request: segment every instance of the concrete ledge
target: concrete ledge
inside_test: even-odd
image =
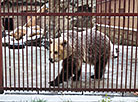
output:
[[[102,102],[102,100],[106,100],[108,102],[109,99],[109,102],[138,102],[138,97],[112,97],[108,98],[108,96],[106,97],[99,96],[83,95],[36,95],[38,94],[30,95],[17,95],[19,94],[15,95],[17,94],[11,95],[6,95],[2,94],[4,95],[0,95],[0,102],[31,102],[35,100],[35,102],[37,102],[37,100],[42,100],[42,102]]]

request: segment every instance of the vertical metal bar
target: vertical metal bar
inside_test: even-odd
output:
[[[90,24],[90,29],[89,27],[90,31],[89,34],[90,32],[90,42],[92,45],[92,31],[93,33],[92,27],[93,29],[92,22],[93,16],[90,16],[90,21],[91,19]],[[90,86],[92,85],[91,82],[92,82],[91,79],[91,65],[93,64],[89,63],[91,64],[88,66],[90,66],[89,73],[89,89],[93,88]],[[93,0],[91,0],[91,4],[92,14],[93,12]],[[92,56],[92,49],[90,47],[90,56]],[[92,59],[90,59],[90,63],[91,62],[92,62]]]
[[[33,68],[33,48],[32,35],[31,38],[31,87],[33,92],[33,85],[34,87],[33,81],[33,77],[34,79],[33,75],[33,71],[34,73]],[[33,32],[32,31],[32,20],[33,16],[31,15],[30,19],[31,17],[31,36]],[[34,1],[31,0],[31,14],[32,12],[32,2]]]
[[[47,88],[47,82],[46,84],[47,80],[47,64],[45,63],[47,63],[46,59],[47,57],[47,53],[46,55],[47,51],[46,48],[47,44],[46,46],[47,40],[46,41],[47,37],[47,22],[46,18],[48,17],[44,16],[44,41],[43,39],[44,43],[44,49],[45,47],[44,54],[44,77],[45,75],[44,79],[45,78],[44,82],[45,80],[44,84],[45,86],[43,87]],[[45,3],[46,3],[46,0],[45,1]],[[46,4],[45,4],[45,5],[46,5]]]
[[[115,43],[115,36],[116,32],[115,34],[116,30],[115,28],[116,24],[116,16],[114,16],[114,26],[113,30],[114,28],[113,39],[113,45],[110,46],[113,46],[113,50],[112,52],[114,55],[115,50],[114,52],[115,45],[114,47]],[[114,56],[110,55],[112,56],[112,83],[111,87],[113,90],[114,86],[113,88],[114,84]],[[114,13],[116,13],[116,0],[115,0],[114,7]]]
[[[11,88],[12,83],[11,76],[11,52],[9,48],[9,80],[10,86]],[[9,29],[9,15],[8,18],[8,35],[9,45],[10,47],[10,42]],[[9,4],[8,5],[8,14],[9,12]],[[9,2],[9,0],[7,1]],[[10,89],[10,90],[11,90],[12,89]]]
[[[138,49],[137,51],[138,41],[138,15],[137,17],[137,25],[136,38],[136,46],[135,59],[135,69],[134,73],[135,71],[134,77],[135,75],[134,80],[134,89],[137,89],[138,87],[135,86],[138,86],[137,83],[137,53]]]
[[[88,41],[87,40],[88,40],[88,25],[87,24],[88,24],[88,21],[87,20],[89,16],[86,16],[86,38],[85,39],[86,39],[86,42],[85,43],[86,43],[86,50],[85,51],[86,51],[86,53],[89,51],[87,49],[88,49]],[[87,86],[87,63],[85,64],[85,78],[86,78],[86,80],[85,81],[86,83],[85,83],[85,88],[87,88],[86,86]],[[86,4],[88,6],[88,0],[86,0]],[[86,12],[88,12],[88,7],[86,7]],[[86,62],[87,62],[87,58],[86,58]],[[87,57],[87,56],[86,56]]]
[[[52,43],[53,43],[53,49],[52,50],[55,51],[55,16],[52,16],[52,18],[49,20],[50,22],[49,23],[52,23],[51,26],[49,26],[51,31],[52,30],[52,37],[53,37],[53,42]],[[55,1],[53,0],[53,1],[52,0],[50,4],[51,4],[51,7],[53,7],[53,8],[51,8],[51,10],[50,10],[52,13],[55,13]],[[53,63],[53,70],[50,69],[51,71],[53,71],[53,76],[52,77],[53,77],[53,80],[55,79],[55,62]],[[55,89],[55,81],[53,81],[54,82],[53,84],[54,84],[53,88],[52,89]],[[55,54],[53,54],[53,58],[55,60]],[[50,74],[50,78],[51,78],[51,73],[49,73]],[[50,8],[50,7],[49,7]],[[51,19],[52,19],[52,20]],[[52,22],[51,22],[52,21]],[[50,38],[50,37],[49,37]]]
[[[113,89],[113,73],[114,73],[114,60],[113,60],[113,57],[112,57],[112,76],[111,76],[111,89]],[[114,36],[115,36],[115,33],[113,34],[113,51],[112,51],[114,53]],[[112,2],[110,2],[110,10],[109,10],[109,13],[113,13],[111,11]],[[110,25],[109,26],[112,26],[112,24],[113,22],[112,22],[112,19],[110,18]],[[109,33],[109,39],[112,40],[110,39],[110,35],[112,32],[111,32],[111,29],[113,29],[113,28],[110,27],[110,31],[111,33]],[[114,21],[114,27],[115,27],[115,21]],[[109,46],[112,46],[111,44]],[[110,56],[112,56],[111,54]],[[112,34],[111,37],[112,37]],[[115,20],[115,18],[114,19]],[[111,50],[111,48],[110,49]],[[115,29],[114,29],[115,30]],[[115,31],[114,32],[115,32]]]
[[[66,31],[67,36],[66,34],[67,40],[67,56],[69,56],[69,28],[70,30],[69,25],[69,16],[66,17],[67,21],[67,33]],[[67,81],[67,90],[69,87],[69,70],[70,72],[69,68],[70,70],[69,65],[69,58],[67,58],[67,73],[66,77]],[[67,13],[69,13],[69,5],[70,1],[68,1],[67,5],[68,3],[67,9],[68,9]]]
[[[120,17],[119,15],[118,26],[118,48],[119,50],[120,40]],[[118,89],[118,76],[119,70],[118,72],[119,68],[119,57],[117,59],[117,70],[116,83],[116,89]],[[121,0],[117,1],[119,2],[119,10],[120,10],[121,6]],[[118,52],[117,56],[119,56],[119,54]],[[120,12],[120,11],[119,11],[119,12]]]
[[[16,86],[16,78],[15,65],[15,51],[14,46],[13,46],[13,66],[14,78],[14,89]],[[14,12],[14,6],[12,6],[12,12]],[[13,29],[13,36],[14,38],[14,33],[15,33]],[[13,39],[13,45],[14,45],[14,41]],[[12,0],[12,4],[14,1]],[[14,20],[14,16],[12,16],[13,18]],[[16,90],[15,88],[14,90]],[[13,28],[14,28],[14,27],[13,26]]]
[[[4,55],[4,60],[5,64],[4,62],[5,68],[4,67],[5,72],[4,75],[5,73],[5,79],[4,77],[5,83],[4,82],[5,86],[6,88],[7,86],[7,78],[8,80],[7,75],[7,64],[6,51],[7,53],[5,41],[5,35],[4,38],[4,53],[3,51]],[[5,28],[5,16],[3,16],[3,23],[4,29],[4,33],[6,33]],[[3,11],[5,14],[5,2],[3,2]],[[0,7],[0,9],[1,9],[1,8]]]
[[[127,28],[128,26],[127,37],[127,45],[126,58],[126,69],[125,82],[125,89],[127,89],[127,79],[128,67],[128,51],[129,39],[128,40],[129,34],[129,24],[130,20],[129,22],[130,16],[128,16],[128,24]],[[130,13],[130,0],[128,2],[128,13]]]
[[[96,88],[96,81],[95,74],[96,62],[96,58],[97,52],[95,50],[94,55],[94,92]],[[101,12],[99,10],[99,6],[100,8],[98,1],[96,0],[96,13],[97,13]],[[95,30],[96,28],[95,33],[95,35],[93,39],[94,39],[94,42],[92,43],[97,43],[95,42],[97,38],[97,26],[96,26]],[[96,16],[95,19],[96,19],[96,23],[100,23],[98,21],[99,17]],[[94,46],[95,46],[95,45],[94,44]]]
[[[108,76],[107,80],[108,78],[107,82],[108,80],[107,84],[107,88],[109,88],[109,79],[110,81],[109,71],[110,67],[109,69],[110,65],[110,60],[108,60]],[[111,16],[109,16],[108,20],[109,18],[109,32],[108,30],[109,34],[109,39],[110,41],[111,28]],[[109,3],[109,11],[107,12],[111,13],[111,0]],[[110,51],[112,49],[109,48],[108,50]],[[110,43],[109,41],[109,45],[110,47]]]
[[[99,50],[98,56],[99,54],[99,58],[97,59],[99,64],[98,69],[99,67],[98,78],[98,90],[100,87],[100,76],[101,72],[100,74],[101,66],[101,34],[102,30],[101,26],[102,22],[102,16],[100,16],[100,35],[97,36],[100,37],[100,41]],[[103,4],[101,0],[100,12],[103,13],[102,11],[103,5],[102,7]]]
[[[51,16],[49,16],[49,39],[51,39]],[[51,63],[49,63],[49,83],[51,80]],[[51,13],[51,2],[53,1],[49,0],[49,11],[47,12]],[[51,86],[49,84],[49,88],[51,92]],[[49,59],[50,57],[50,52],[49,54]],[[51,48],[50,46],[49,49]]]
[[[81,18],[81,31],[82,29],[81,34],[81,51],[85,50],[83,48],[83,20]],[[83,63],[81,59],[81,69],[80,82],[80,88],[84,87],[82,85],[82,63]],[[81,4],[83,5],[83,0],[82,0]],[[80,9],[83,10],[83,8]],[[83,18],[83,16],[80,17]],[[81,57],[83,57],[82,55]]]
[[[18,40],[18,87],[20,91],[20,60],[19,47],[19,38]],[[17,16],[17,28],[19,27],[19,22],[20,24],[19,20],[19,16]],[[19,6],[17,2],[17,13],[19,13]],[[21,29],[17,29],[17,30],[18,35],[17,36],[19,37],[19,30]],[[18,2],[18,1],[19,0],[15,1]]]
[[[53,26],[52,24],[53,30],[53,39],[54,37],[53,44],[54,42],[53,47],[54,52],[55,50],[55,33],[56,35],[55,28],[56,30],[55,26],[56,28],[55,24],[55,20],[56,18],[57,17],[53,16],[53,24],[52,22]],[[55,4],[57,2],[54,0],[53,3],[52,7],[53,6],[54,6],[53,13],[57,12],[56,11],[55,9],[57,8]],[[53,63],[53,79],[55,79],[55,63]],[[55,89],[55,86],[54,84],[53,89]],[[53,58],[55,59],[55,54]],[[64,52],[64,49],[63,50]],[[54,83],[55,84],[55,81]]]
[[[64,74],[63,74],[65,71],[64,68],[63,68],[63,73],[62,73],[62,81],[63,83],[62,83],[62,89],[64,89],[64,80],[66,80],[64,79],[65,76],[64,76]],[[64,27],[64,20],[65,19],[63,15],[63,42],[64,42],[64,37],[66,36],[64,35],[65,33],[64,33],[65,27]],[[63,45],[63,59],[65,54],[64,54],[64,49],[65,49]],[[65,1],[63,0],[63,12],[64,12],[64,3]],[[64,67],[64,66],[63,67]]]
[[[42,21],[42,16],[40,16],[40,42],[39,41],[40,45],[40,91],[42,91],[42,60],[41,47],[41,42],[42,38],[41,37],[42,36],[41,32],[42,34],[41,29],[42,25],[41,24],[42,24],[41,19]],[[40,14],[42,12],[41,9],[41,5],[40,8]],[[43,2],[40,0],[40,4],[41,3]],[[45,6],[45,8],[46,8],[46,7]],[[44,12],[44,11],[43,10],[43,12]],[[36,21],[37,21],[37,20],[36,19]],[[36,24],[36,26],[37,26],[37,25]]]
[[[26,75],[27,79],[26,77],[27,83],[27,90],[30,90],[28,89],[29,87],[29,79],[28,66],[28,46],[26,46],[26,73],[27,77]],[[26,26],[26,45],[28,45],[28,40],[27,42],[28,38],[28,31]],[[28,0],[26,0],[26,14],[28,11]],[[27,16],[26,18],[26,24],[27,22]]]
[[[38,60],[37,60],[38,58],[37,58],[37,43],[38,43],[38,39],[36,35],[36,40],[35,40],[35,52],[36,52],[36,54],[35,54],[35,65],[36,65],[36,71],[35,70],[36,78],[35,81],[37,82],[35,83],[36,89],[37,90],[37,86],[38,86],[38,80],[37,79],[38,79],[37,71],[38,71],[38,67],[37,66],[38,66]],[[32,26],[31,26],[31,29],[34,29],[32,27],[34,27],[35,28],[35,32],[37,34],[37,16],[32,16]],[[35,2],[35,8],[34,9],[35,9],[35,14],[37,10],[36,0],[34,1]],[[32,33],[34,33],[33,31]],[[33,36],[31,36],[32,38]],[[32,11],[32,10],[31,10]],[[33,11],[34,12],[34,11]],[[34,20],[34,21],[33,20]],[[33,35],[33,34],[32,34]]]
[[[75,43],[77,50],[78,53],[78,24],[76,25],[77,27],[77,35],[75,31],[75,36],[77,36],[77,39],[75,39],[76,41],[76,45]],[[76,72],[75,70],[76,77],[76,81],[75,79],[76,83],[76,87],[75,88],[77,89],[78,84],[77,80],[78,76],[77,72],[78,74],[78,67],[76,67]],[[78,2],[79,4],[78,0],[77,1],[77,11],[78,9]],[[77,22],[78,20],[78,15],[77,17]],[[77,59],[78,61],[78,57],[77,55]]]
[[[22,79],[22,84],[23,90],[24,92],[24,56],[23,43],[23,37],[22,39],[22,77],[21,81]],[[22,33],[23,31],[23,16],[21,16],[22,22],[21,26],[22,24]],[[23,0],[22,1],[22,8],[21,8],[23,12]],[[22,34],[22,36],[23,36],[23,35]]]
[[[39,52],[40,56],[40,61],[39,59],[40,63],[40,92],[42,89],[42,73],[41,62],[42,64],[41,60],[42,56],[41,58],[41,15],[40,17],[40,36],[39,41],[40,53]],[[37,28],[37,15],[36,17],[36,30]],[[41,5],[39,6],[40,12],[41,14]],[[40,0],[40,4],[41,4],[41,0]],[[37,41],[37,43],[38,43],[38,42]],[[37,50],[38,50],[38,49],[37,48]]]
[[[38,75],[37,74],[38,73],[38,67],[37,66],[38,66],[38,58],[37,57],[38,56],[38,52],[37,52],[37,43],[38,43],[38,39],[36,35],[35,47],[36,48],[35,51],[36,51],[35,58],[36,60],[35,61],[36,61],[36,72],[35,73],[36,73],[36,83],[35,84],[36,84],[36,91],[38,87],[38,80],[37,79],[38,79]],[[37,16],[32,16],[32,22],[33,22],[33,25],[32,26],[35,27],[35,32],[37,34],[38,31],[37,31]],[[36,0],[35,0],[35,13],[37,10]],[[41,10],[41,7],[40,7],[40,10]],[[34,19],[33,18],[34,18]],[[34,21],[33,20],[34,20]],[[35,22],[35,23],[34,22]],[[31,28],[32,29],[32,28]],[[34,33],[34,32],[33,32]]]
[[[130,70],[130,87],[129,88],[131,93],[132,80],[132,76],[133,70],[132,69],[132,65],[133,51],[133,43],[134,37],[133,39],[134,35],[134,15],[132,18],[132,33],[131,46],[131,57]],[[133,4],[132,7],[133,5],[132,13],[134,13],[135,9],[135,0],[133,0]]]
[[[85,88],[86,90],[87,82],[87,64],[86,62],[85,64]],[[84,44],[85,42],[86,46],[85,52],[87,53],[87,28],[86,27],[86,31],[85,34],[86,32],[85,36],[86,35],[84,39],[85,39],[84,42],[85,40]],[[85,59],[86,59],[86,61],[87,63],[87,55]],[[82,12],[83,10],[83,4],[82,6]],[[83,18],[83,17],[82,16],[82,18]],[[84,29],[84,26],[83,27]]]
[[[59,37],[60,33],[58,29],[58,51],[59,53],[60,47],[59,48],[60,41]],[[59,76],[60,72],[59,73],[60,69],[60,62],[58,60],[58,76]],[[60,30],[60,15],[58,18],[58,26]],[[59,6],[59,11],[58,11],[60,14],[60,0],[58,0],[58,6],[59,4],[58,8]],[[58,78],[58,83],[59,85],[59,83],[61,79],[59,79],[59,77]],[[59,87],[58,85],[58,89],[59,90],[60,90]],[[59,58],[59,54],[58,52],[58,56]],[[62,65],[62,67],[63,67],[63,66]]]
[[[122,38],[122,52],[121,65],[121,90],[123,87],[123,73],[124,67],[123,69],[124,65],[123,66],[124,59],[123,61],[124,55],[124,35],[125,21],[125,17],[123,17],[123,31],[122,35],[123,33]],[[124,0],[124,4],[123,2],[124,5],[124,14],[126,10],[125,9],[126,9],[126,5],[125,4],[126,0]]]
[[[106,27],[107,23],[107,17],[106,16],[104,17],[105,19],[104,25],[105,23],[104,32],[104,38],[105,39],[106,39],[106,35],[107,25]],[[104,67],[103,65],[104,69],[102,69],[106,71],[106,69],[105,66],[106,68],[105,61],[105,57],[106,51],[105,50],[107,49],[104,49],[104,63]],[[105,12],[106,14],[107,12],[107,2],[105,2],[104,4],[105,8],[104,6]],[[104,75],[105,71],[103,74],[103,89],[105,85]],[[106,47],[106,42],[104,39],[104,44],[104,48]]]
[[[67,34],[66,32],[67,36],[67,42],[68,40],[67,45],[67,56],[69,56],[69,16],[67,16],[66,20],[67,18]],[[70,72],[69,67],[69,62],[67,57],[67,77],[66,75],[67,81],[67,90],[69,88],[69,84],[68,86],[69,82],[68,83],[69,80],[68,75],[69,77],[69,70]],[[67,4],[69,5],[67,7],[68,11],[67,11],[69,14],[69,6],[70,2],[69,0]]]
[[[4,89],[3,82],[3,62],[2,49],[2,31],[1,27],[2,29],[1,22],[1,15],[0,18],[0,94],[3,93],[3,87]],[[1,12],[1,0],[0,1],[0,14]]]
[[[73,77],[73,59],[74,55],[73,51],[74,41],[74,17],[71,19],[73,19],[72,24],[72,40],[71,38],[72,42],[72,47],[71,45],[72,49],[72,60],[71,67],[72,65],[71,72],[71,78],[72,76]],[[72,78],[71,82],[71,88],[73,88],[73,78]],[[74,5],[72,8],[72,13],[74,13]],[[74,0],[72,1],[74,4]]]

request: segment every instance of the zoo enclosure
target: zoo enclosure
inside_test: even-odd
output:
[[[17,1],[11,0],[1,0],[0,7],[0,46],[0,66],[0,90],[26,90],[65,91],[106,91],[125,92],[138,91],[138,78],[137,59],[138,19],[138,1],[136,0],[76,0],[39,0],[41,1],[33,0],[29,1],[23,0],[22,1],[18,0]],[[66,34],[71,30],[80,32],[85,31],[93,27],[107,35],[113,44],[113,53],[117,53],[117,59],[114,59],[114,54],[109,61],[107,67],[103,80],[91,80],[90,76],[93,72],[92,67],[86,64],[82,63],[82,67],[81,76],[80,80],[75,82],[72,80],[66,82],[57,87],[53,87],[49,86],[48,82],[54,79],[59,72],[61,66],[60,62],[52,64],[48,61],[49,56],[50,56],[48,48],[49,42],[49,38],[54,38],[60,36],[61,33]],[[116,52],[115,48],[118,48],[117,52]],[[90,67],[88,70],[87,67]],[[24,37],[24,35],[28,35]]]

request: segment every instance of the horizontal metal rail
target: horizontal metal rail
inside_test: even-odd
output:
[[[134,91],[138,91],[138,89],[130,89],[120,88],[116,89],[116,88],[111,89],[107,88],[94,88],[96,89],[88,88],[34,88],[36,87],[31,88],[27,88],[19,87],[21,88],[9,87],[3,87],[5,88],[0,88],[0,89],[9,90],[30,90],[43,91],[41,90],[46,91],[78,91],[76,92],[81,91],[97,91],[112,92],[124,92],[128,91],[129,92]]]
[[[8,12],[10,13],[0,13],[0,16],[138,16],[138,13],[29,13],[31,12],[23,13],[12,13]]]

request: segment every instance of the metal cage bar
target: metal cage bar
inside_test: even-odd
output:
[[[1,22],[1,17],[0,15],[0,93],[3,93],[3,67],[2,54],[2,32],[1,31],[2,31],[1,27],[2,29]],[[0,5],[0,13],[1,11],[1,4]],[[1,2],[1,0],[0,1]]]

